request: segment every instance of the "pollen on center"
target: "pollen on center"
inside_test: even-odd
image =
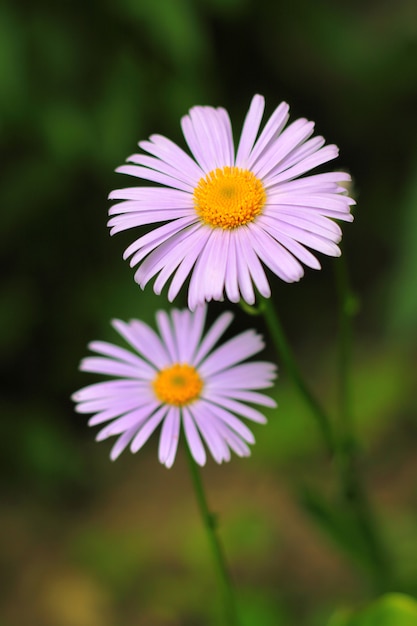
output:
[[[213,227],[219,227],[225,229],[233,229],[251,222],[261,213],[266,201],[266,193],[262,182],[251,171],[234,167],[225,166],[212,171],[200,179],[194,191],[193,197],[195,210],[203,222]]]
[[[181,364],[178,363],[159,371],[152,384],[155,393],[158,399],[163,403],[178,406],[183,406],[191,403],[199,397],[203,387],[203,382],[195,368],[187,364]]]

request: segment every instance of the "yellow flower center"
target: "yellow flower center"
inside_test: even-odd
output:
[[[179,364],[177,363],[158,372],[158,373],[152,384],[155,393],[158,399],[163,403],[178,406],[183,406],[191,403],[196,400],[199,396],[203,387],[203,382],[195,368],[187,364]]]
[[[263,184],[251,171],[234,167],[225,166],[212,171],[200,179],[193,195],[195,210],[203,222],[213,227],[219,227],[225,229],[233,229],[253,221],[257,215],[261,213],[266,201],[266,194]]]

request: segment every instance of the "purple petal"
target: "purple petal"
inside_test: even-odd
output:
[[[277,403],[269,396],[252,391],[233,389],[229,390],[226,388],[220,389],[216,387],[215,392],[210,386],[210,399],[217,403],[217,398],[221,398],[222,403],[224,398],[229,399],[243,400],[245,402],[249,402],[253,404],[257,404],[272,408],[277,408]]]
[[[253,170],[256,175],[264,180],[267,185],[269,178],[283,170],[288,168],[286,159],[291,152],[298,146],[304,142],[313,132],[315,124],[302,118],[297,120],[290,125],[286,129],[266,151]]]
[[[299,280],[304,274],[304,270],[300,263],[275,239],[269,235],[266,231],[253,224],[251,230],[253,237],[252,242],[254,250],[264,264],[272,270],[278,277],[287,282],[294,282]]]
[[[86,357],[81,361],[80,366],[81,371],[91,372],[99,374],[105,374],[123,377],[133,379],[137,379],[145,376],[147,377],[152,371],[149,367],[149,370],[126,364],[110,359],[99,357]]]
[[[189,155],[173,142],[164,136],[153,134],[148,141],[139,142],[139,147],[148,153],[152,154],[166,163],[172,164],[177,169],[185,173],[191,179],[197,181],[205,174],[199,166]]]
[[[125,393],[135,393],[138,387],[138,381],[134,380],[113,380],[92,384],[72,394],[71,399],[76,402],[83,402],[94,399],[107,397],[110,398],[118,394],[122,395]]]
[[[117,168],[116,172],[125,174],[152,181],[162,185],[185,191],[192,193],[193,191],[193,186],[182,180],[145,167],[132,165],[124,165]]]
[[[252,330],[248,330],[229,340],[209,355],[199,366],[199,371],[204,378],[220,372],[252,356],[260,351],[264,348],[264,343],[260,335],[259,335]]]
[[[212,456],[217,463],[230,460],[230,452],[223,438],[218,434],[212,414],[201,406],[201,401],[195,404],[190,406],[190,411],[207,446]]]
[[[253,434],[249,429],[243,422],[230,412],[225,410],[221,407],[212,403],[208,403],[210,408],[209,409],[213,416],[214,416],[220,420],[224,423],[237,434],[238,434],[240,438],[248,442],[253,444],[255,441]],[[202,403],[207,401],[201,400]]]
[[[250,154],[256,139],[258,133],[264,110],[265,102],[263,96],[255,95],[252,100],[247,114],[244,123],[239,143],[235,164],[238,167],[247,168]]]
[[[126,340],[156,368],[160,369],[166,365],[169,360],[169,355],[159,337],[149,326],[138,320],[133,320],[128,324],[118,320],[113,320],[112,325]],[[149,367],[149,372],[154,376],[154,370]]]
[[[178,407],[174,407],[170,406],[168,413],[164,420],[160,435],[158,456],[161,463],[165,465],[167,468],[171,467],[174,461],[178,445],[180,425],[180,411]]]
[[[282,102],[276,109],[268,121],[256,142],[251,152],[248,162],[248,169],[253,170],[255,164],[276,140],[287,122],[289,117],[288,113],[289,107],[287,103]]]
[[[115,461],[129,444],[132,438],[135,434],[137,428],[138,427],[134,426],[122,434],[118,439],[114,445],[111,451],[110,457],[112,461]]]
[[[210,387],[217,389],[228,389],[231,395],[233,390],[251,390],[260,389],[272,386],[272,382],[276,376],[276,368],[272,363],[259,362],[253,362],[240,364],[210,376]]]
[[[228,398],[208,392],[208,393],[201,396],[206,400],[232,412],[258,423],[264,424],[268,421],[265,416],[257,410],[245,404],[239,402],[233,399]]]
[[[183,133],[188,145],[196,160],[205,172],[207,173],[219,167],[223,167],[226,164],[222,160],[230,151],[231,137],[228,137],[229,130],[225,122],[224,112],[220,112],[212,107],[197,107],[191,109],[188,115],[182,118],[181,122]]]
[[[233,313],[229,312],[224,312],[218,317],[204,337],[193,360],[193,365],[198,368],[200,364],[210,351],[224,333],[231,323],[234,317]]]
[[[185,435],[190,451],[194,459],[200,466],[204,466],[206,462],[206,453],[197,428],[191,413],[185,405],[182,410],[183,412],[183,423]]]
[[[140,428],[132,440],[130,448],[132,453],[136,453],[146,442],[150,437],[160,423],[165,417],[168,411],[168,407],[164,405],[157,410]]]

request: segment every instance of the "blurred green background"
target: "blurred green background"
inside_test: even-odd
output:
[[[133,183],[113,170],[151,133],[161,133],[184,145],[178,120],[195,103],[227,107],[237,136],[253,93],[265,94],[268,116],[283,99],[290,103],[292,117],[315,119],[317,132],[342,149],[337,166],[351,171],[358,203],[354,223],[344,225],[344,248],[359,305],[354,356],[355,412],[364,455],[363,470],[393,558],[394,590],[417,594],[417,521],[415,362],[417,348],[417,6],[414,0],[283,2],[240,0],[149,0],[29,2],[4,0],[0,8],[0,115],[2,183],[0,338],[3,370],[1,460],[2,469],[0,626],[202,626],[218,622],[221,612],[211,563],[182,454],[170,472],[157,464],[155,439],[134,458],[127,452],[114,465],[108,460],[109,442],[97,444],[83,417],[75,414],[68,396],[90,380],[76,370],[90,339],[115,340],[108,319],[139,317],[151,323],[156,307],[167,308],[166,300],[134,285],[132,272],[120,256],[134,234],[109,237],[106,225],[109,190]],[[211,461],[203,473],[212,506],[220,515],[221,530],[238,588],[245,625],[322,626],[338,606],[353,606],[374,597],[365,569],[349,557],[349,550],[307,516],[300,501],[300,490],[317,484],[332,499],[335,487],[309,417],[282,370],[275,393],[280,406],[265,427],[253,427],[257,441],[252,458],[219,468]],[[334,260],[322,258],[322,272],[309,271],[298,285],[285,285],[272,278],[274,297],[303,368],[329,409],[336,406],[335,374],[337,310],[334,282]],[[251,326],[265,331],[261,321],[238,310],[234,330]],[[212,305],[212,316],[223,308]]]

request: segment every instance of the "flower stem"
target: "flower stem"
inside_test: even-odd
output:
[[[354,511],[360,531],[368,547],[375,583],[379,591],[386,590],[389,585],[389,563],[385,548],[381,540],[378,527],[358,470],[358,445],[355,437],[352,404],[351,366],[352,354],[352,319],[357,309],[357,304],[350,287],[345,254],[335,264],[335,274],[339,305],[339,365],[339,442],[337,458],[340,476],[340,481],[344,499]]]
[[[355,301],[349,288],[347,270],[344,260],[339,259],[336,277],[339,297],[340,344],[338,365],[340,393],[339,400],[340,425],[337,433],[335,433],[328,415],[305,383],[286,338],[278,316],[271,301],[264,299],[258,310],[253,309],[253,313],[263,314],[273,341],[286,369],[315,418],[320,429],[325,445],[336,462],[340,487],[345,504],[352,511],[369,552],[369,556],[375,583],[379,590],[386,590],[389,584],[389,572],[388,561],[364,487],[358,473],[358,448],[353,431],[351,381],[350,375],[352,335],[351,318],[355,311]]]
[[[309,407],[319,427],[325,445],[328,452],[332,455],[336,452],[336,446],[331,422],[326,412],[307,386],[299,369],[283,330],[279,318],[271,300],[265,299],[261,302],[260,311],[264,316],[271,336],[274,342],[277,352],[280,356],[288,373],[292,378],[299,391],[306,403]]]
[[[234,591],[230,575],[228,570],[224,553],[217,531],[217,524],[216,517],[209,510],[199,469],[192,456],[188,446],[186,446],[190,471],[197,500],[203,522],[207,535],[213,557],[218,579],[222,594],[225,611],[225,623],[228,626],[239,626],[239,622]]]

